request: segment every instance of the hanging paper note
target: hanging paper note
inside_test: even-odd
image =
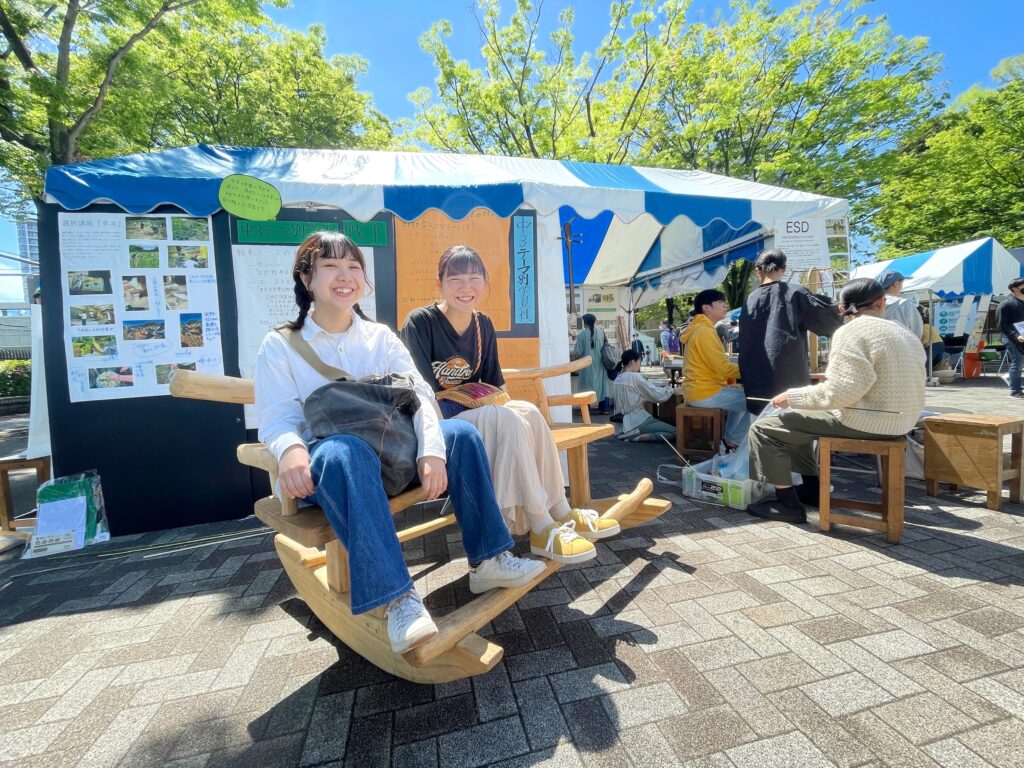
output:
[[[281,210],[282,202],[280,194],[274,186],[257,178],[241,174],[235,174],[225,178],[221,183],[218,194],[219,201],[224,210],[240,218],[256,221],[266,221],[273,220]]]

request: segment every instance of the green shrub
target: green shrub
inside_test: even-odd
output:
[[[31,383],[31,360],[9,360],[0,362],[0,397],[23,396],[29,396]]]

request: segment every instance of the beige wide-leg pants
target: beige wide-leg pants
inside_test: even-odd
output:
[[[531,530],[541,531],[554,521],[566,517],[571,510],[565,496],[565,485],[553,437],[545,419],[535,405],[525,401],[513,400],[501,406],[490,405],[464,411],[455,417],[472,423],[481,434],[491,471],[497,501],[507,525],[515,536]]]

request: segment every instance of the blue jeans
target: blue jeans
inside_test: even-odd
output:
[[[316,442],[311,448],[311,469],[316,491],[308,500],[319,505],[348,553],[351,590],[351,609],[353,614],[362,613],[387,603],[411,589],[413,584],[404,560],[389,505],[381,483],[379,458],[364,441],[348,435],[338,435]],[[512,548],[513,542],[496,502],[485,450],[479,434],[471,424],[456,420],[441,420],[441,428],[445,439],[449,496],[462,533],[463,543],[471,566]]]
[[[1024,369],[1024,352],[1021,352],[1014,342],[1004,336],[1002,339],[1009,351],[1009,386],[1012,393],[1022,393],[1022,369]]]
[[[732,387],[723,387],[714,396],[698,401],[692,401],[688,404],[699,407],[718,408],[727,411],[727,417],[724,436],[730,443],[739,444],[746,435],[750,427],[751,415],[747,410],[744,389]]]

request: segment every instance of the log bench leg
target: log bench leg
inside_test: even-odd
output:
[[[570,505],[574,508],[589,508],[591,500],[591,493],[589,477],[589,460],[586,444],[566,450],[569,474],[569,497]]]

